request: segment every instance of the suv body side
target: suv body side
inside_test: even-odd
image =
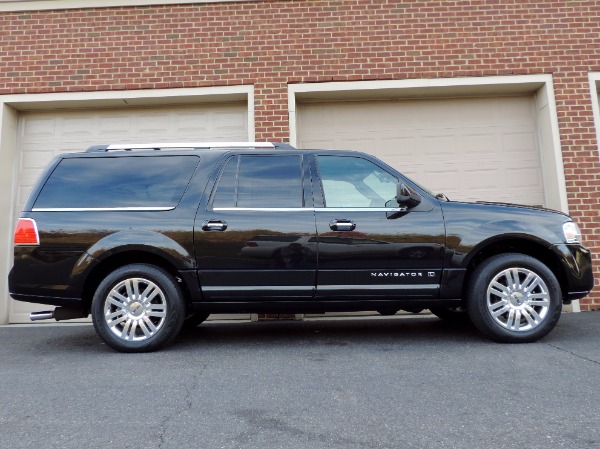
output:
[[[260,152],[244,150],[183,151],[106,154],[75,154],[59,156],[40,178],[26,204],[21,217],[36,219],[40,232],[41,246],[15,247],[14,265],[9,278],[10,295],[15,299],[37,303],[80,308],[88,312],[93,294],[104,275],[127,263],[155,264],[176,277],[183,287],[187,302],[197,310],[229,312],[340,310],[372,310],[385,305],[395,307],[460,306],[467,276],[482,260],[504,252],[522,252],[546,262],[559,280],[565,301],[585,296],[593,286],[590,254],[582,245],[565,243],[560,228],[570,218],[564,214],[522,207],[445,202],[440,200],[376,158],[355,152],[286,149]],[[160,210],[145,209],[69,210],[36,207],[37,199],[60,161],[72,159],[128,158],[151,158],[160,162],[162,157],[197,158],[196,166],[177,203]],[[214,207],[214,200],[225,164],[234,158],[279,158],[298,157],[301,202],[288,207],[236,207]],[[397,204],[329,206],[327,196],[336,191],[335,178],[327,186],[323,181],[326,158],[356,159],[361,164],[372,164],[398,183],[405,183],[422,197],[419,206],[404,210]],[[282,244],[266,258],[249,250],[255,236],[278,236]],[[225,225],[226,229],[211,228],[211,221]]]
[[[123,351],[151,350],[173,338],[186,320],[199,324],[212,312],[236,313],[259,312],[271,313],[376,310],[384,314],[428,308],[441,317],[448,317],[448,310],[466,311],[479,330],[500,341],[533,341],[547,334],[559,320],[561,303],[586,296],[593,287],[591,253],[581,244],[579,228],[564,213],[523,206],[453,202],[432,194],[373,156],[351,151],[299,150],[286,146],[264,150],[262,144],[250,149],[229,148],[158,151],[142,145],[109,153],[104,145],[83,153],[61,155],[54,160],[34,186],[21,215],[37,239],[15,245],[13,268],[9,275],[9,293],[16,300],[59,306],[54,313],[42,313],[58,320],[92,315],[97,332],[110,346]]]

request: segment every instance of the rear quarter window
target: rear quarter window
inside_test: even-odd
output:
[[[43,187],[34,204],[33,209],[66,208],[131,208],[158,207],[173,208],[178,204],[200,160],[197,156],[171,156],[149,157],[132,156],[128,157],[85,158],[67,158],[62,160],[52,173]]]

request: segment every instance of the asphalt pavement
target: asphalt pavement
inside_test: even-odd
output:
[[[473,327],[450,325],[428,314],[381,318],[319,319],[291,322],[209,322],[181,334],[170,347],[150,354],[119,354],[102,343],[90,325],[0,326],[0,448],[163,448],[264,448],[409,448],[600,448],[600,312],[564,314],[553,332],[537,343],[516,345],[495,343],[485,339]]]

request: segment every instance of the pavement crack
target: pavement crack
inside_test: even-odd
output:
[[[192,376],[191,382],[189,382],[188,386],[185,390],[185,394],[182,401],[183,407],[175,410],[164,417],[161,423],[158,438],[158,449],[162,448],[165,441],[164,437],[171,421],[177,416],[192,409],[193,402],[191,398],[192,392],[196,390],[199,384],[200,378],[203,373],[206,370],[207,366],[206,364],[201,367],[201,369]]]
[[[243,419],[250,428],[240,433],[234,440],[241,445],[243,443],[247,444],[250,439],[267,431],[272,435],[279,433],[287,435],[293,438],[305,440],[311,444],[311,447],[330,447],[333,445],[340,447],[346,447],[372,449],[381,447],[378,443],[367,441],[360,441],[346,436],[309,430],[298,425],[297,418],[293,419],[282,417],[278,414],[273,415],[267,411],[256,409],[240,409],[235,412],[235,415]]]
[[[597,365],[600,365],[600,361],[599,361],[585,357],[576,353],[562,348],[558,346],[554,345],[550,343],[546,343],[547,345],[552,347],[556,349],[569,354],[586,361],[591,362]]]

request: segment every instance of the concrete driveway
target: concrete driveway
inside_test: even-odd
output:
[[[600,448],[600,312],[564,314],[555,330],[539,343],[522,345],[497,344],[484,339],[474,328],[447,325],[431,315],[399,316],[388,318],[317,319],[303,322],[207,323],[178,337],[173,345],[157,353],[120,355],[102,344],[90,325],[0,326],[0,448],[204,448]]]

